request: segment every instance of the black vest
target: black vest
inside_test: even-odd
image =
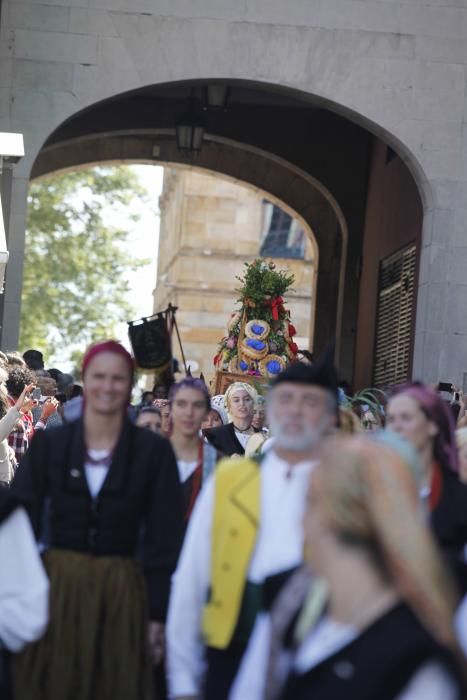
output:
[[[461,682],[454,662],[449,653],[435,641],[421,625],[408,607],[402,603],[391,610],[365,630],[358,638],[301,676],[293,675],[289,678],[280,700],[378,700],[394,700],[407,685],[415,673],[426,662],[439,661],[459,685],[459,698],[465,697],[461,692]]]
[[[440,500],[436,507],[431,514],[431,526],[435,537],[440,545],[444,555],[456,578],[463,594],[467,593],[467,568],[464,557],[464,548],[467,543],[467,486],[460,482],[457,474],[446,469],[442,469],[442,483]]]
[[[245,451],[242,445],[239,441],[236,435],[233,423],[228,423],[228,424],[217,427],[204,430],[203,433],[210,444],[214,446],[216,450],[225,456],[231,456],[235,454],[243,455]]]

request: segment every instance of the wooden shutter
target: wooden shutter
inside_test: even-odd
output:
[[[373,378],[373,385],[378,388],[383,388],[406,381],[409,377],[410,358],[415,298],[415,278],[417,253],[416,246],[412,245],[388,257],[381,262],[380,269],[378,295],[378,308],[376,326],[376,335]]]

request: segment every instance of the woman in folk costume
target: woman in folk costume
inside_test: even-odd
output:
[[[419,383],[412,383],[398,387],[389,401],[387,408],[387,427],[411,442],[418,451],[424,467],[424,480],[420,494],[427,504],[433,531],[458,580],[463,591],[467,593],[467,571],[464,561],[464,549],[467,542],[467,486],[460,482],[458,472],[458,457],[455,438],[454,421],[449,407],[439,395],[431,389]]]
[[[225,456],[243,455],[247,444],[250,438],[255,432],[252,424],[257,393],[251,385],[245,382],[234,382],[227,390],[225,394],[225,404],[230,422],[225,425],[205,430],[204,434],[209,443]]]
[[[323,448],[320,461],[312,474],[305,523],[307,558],[314,574],[323,578],[328,592],[326,613],[293,651],[292,672],[280,697],[284,700],[346,700],[353,697],[362,700],[462,700],[465,696],[465,660],[457,645],[453,624],[457,595],[421,511],[416,484],[406,465],[397,453],[380,443],[361,437],[335,437]]]
[[[210,397],[206,386],[202,379],[188,377],[172,386],[169,396],[171,404],[172,430],[171,441],[177,460],[180,481],[182,485],[184,504],[184,520],[187,525],[202,485],[213,471],[217,460],[217,453],[214,447],[204,441],[201,432],[201,426],[211,408]]]
[[[43,560],[51,581],[50,626],[43,639],[25,650],[12,665],[15,700],[129,700],[153,700],[153,664],[161,660],[171,576],[175,568],[183,531],[182,498],[175,457],[168,441],[131,423],[126,414],[133,381],[134,367],[132,358],[122,346],[113,340],[93,345],[86,353],[83,363],[84,409],[82,419],[71,424],[38,434],[19,468],[12,487],[27,502],[37,539],[46,531],[49,537]]]

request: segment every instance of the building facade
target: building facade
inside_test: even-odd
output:
[[[431,382],[440,379],[461,382],[467,370],[467,323],[465,312],[467,249],[467,111],[466,88],[467,48],[467,6],[458,0],[290,0],[286,3],[268,0],[169,0],[2,0],[0,24],[0,130],[24,133],[26,156],[15,169],[12,187],[8,246],[9,250],[1,347],[17,347],[28,184],[31,178],[96,162],[157,162],[163,164],[193,164],[249,183],[283,202],[310,226],[317,243],[319,257],[313,344],[318,351],[335,335],[337,339],[337,361],[356,385],[370,384],[383,368],[384,382],[396,377],[400,363],[404,372]],[[200,153],[180,149],[178,128],[191,119],[202,129]],[[226,99],[220,106],[212,97],[212,87],[224,87]]]
[[[227,322],[236,308],[238,282],[237,277],[242,275],[245,262],[250,262],[261,255],[272,258],[280,268],[293,273],[296,281],[287,300],[298,335],[296,340],[300,348],[308,349],[312,340],[310,336],[313,323],[313,291],[316,280],[312,236],[299,222],[278,206],[266,200],[263,194],[239,183],[191,169],[165,168],[163,192],[160,199],[161,221],[159,244],[157,285],[154,294],[154,312],[162,311],[170,303],[178,308],[177,320],[187,361],[193,366],[196,374],[201,370],[207,379],[213,378],[213,360],[219,342],[226,333]],[[174,337],[174,352],[181,361],[180,352]]]

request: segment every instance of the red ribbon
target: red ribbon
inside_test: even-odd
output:
[[[298,346],[295,342],[291,342],[290,341],[289,346],[292,352],[296,355],[298,352]]]
[[[272,316],[273,320],[278,321],[279,319],[279,311],[283,311],[283,302],[284,302],[283,298],[279,296],[280,297],[275,297],[274,299],[270,300],[269,305],[271,306],[272,312]]]

